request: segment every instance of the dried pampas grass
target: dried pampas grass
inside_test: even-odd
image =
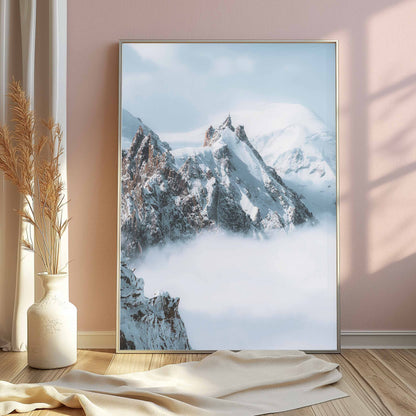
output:
[[[29,234],[21,243],[24,248],[39,254],[46,272],[50,274],[58,274],[59,270],[59,257],[61,240],[70,220],[63,217],[63,209],[66,203],[64,189],[64,185],[59,169],[60,159],[63,154],[61,126],[51,119],[41,122],[46,134],[38,136],[35,126],[35,116],[30,107],[30,100],[26,95],[18,81],[13,80],[10,85],[11,112],[13,117],[14,128],[12,132],[7,126],[0,126],[0,169],[8,180],[15,185],[24,199],[24,207],[18,213],[25,222],[34,228],[34,242]]]

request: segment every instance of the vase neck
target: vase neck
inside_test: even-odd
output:
[[[44,297],[55,296],[63,300],[68,301],[68,274],[53,274],[40,273],[39,276],[41,278],[45,293],[44,292]]]

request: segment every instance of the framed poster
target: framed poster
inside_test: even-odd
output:
[[[335,352],[339,350],[338,284],[337,95],[337,41],[234,42],[120,41],[119,142],[119,196],[117,322],[117,352],[242,350],[247,349],[299,349],[309,351]]]

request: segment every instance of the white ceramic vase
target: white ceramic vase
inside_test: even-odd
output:
[[[68,301],[68,274],[58,274],[52,275],[44,273],[37,274],[42,280],[43,285],[45,292],[43,297],[39,303],[35,303],[29,308],[27,313],[28,323],[28,364],[32,367],[42,369],[50,369],[64,367],[74,364],[77,360],[77,310],[75,306]]]

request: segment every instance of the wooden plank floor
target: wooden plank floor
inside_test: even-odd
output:
[[[370,416],[374,415],[387,416],[416,416],[416,350],[346,350],[341,354],[316,355],[319,357],[339,364],[343,377],[336,385],[351,396],[349,397],[297,410],[279,413],[280,416]],[[0,379],[15,383],[30,383],[50,381],[60,377],[72,368],[80,369],[102,374],[119,374],[136,371],[144,371],[160,367],[169,364],[202,359],[206,354],[116,354],[112,351],[78,350],[78,362],[70,368],[51,370],[35,370],[26,366],[26,353],[12,353],[0,352]],[[32,411],[21,415],[41,416],[72,415],[84,415],[80,409],[68,409],[63,407],[55,410]]]

